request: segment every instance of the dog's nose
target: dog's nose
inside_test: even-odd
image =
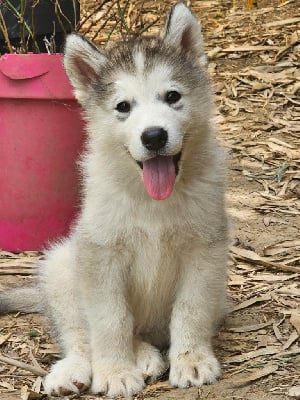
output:
[[[152,150],[156,151],[164,147],[167,142],[168,138],[168,134],[167,131],[160,127],[150,127],[145,130],[142,134],[141,139],[142,143],[148,150]]]

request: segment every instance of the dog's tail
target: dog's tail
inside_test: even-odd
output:
[[[38,286],[28,286],[26,287],[19,287],[10,289],[0,292],[0,314],[5,314],[13,312],[17,312],[34,313],[41,312],[43,308],[42,303],[43,303],[41,294]]]

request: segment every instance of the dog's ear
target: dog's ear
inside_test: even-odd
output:
[[[82,103],[83,103],[86,96],[88,87],[98,78],[101,66],[106,60],[105,56],[99,49],[86,39],[78,34],[72,34],[67,36],[65,44],[64,57],[64,66],[67,74],[73,86],[76,98]]]
[[[204,53],[201,28],[196,16],[191,11],[182,1],[173,6],[169,14],[163,35],[165,42],[177,48],[181,48],[184,52],[190,53],[199,59],[202,64],[206,64],[206,57]]]

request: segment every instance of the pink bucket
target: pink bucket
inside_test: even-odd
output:
[[[21,55],[17,54],[0,56],[0,217],[0,249],[8,251],[41,250],[54,240],[64,236],[68,233],[79,209],[79,177],[76,162],[82,150],[85,138],[83,121],[80,116],[80,108],[73,95],[71,87],[62,65],[62,55],[34,54]]]

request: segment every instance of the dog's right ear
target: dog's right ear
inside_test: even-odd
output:
[[[81,35],[72,33],[72,34],[67,36],[65,45],[64,56],[64,67],[74,89],[75,96],[79,102],[84,103],[86,96],[88,87],[97,80],[102,65],[106,60],[105,55],[101,53],[99,49]]]
[[[169,14],[165,28],[162,34],[164,41],[175,47],[180,49],[185,52],[191,54],[199,60],[202,65],[206,65],[206,58],[204,53],[201,27],[196,17],[185,3],[179,2],[173,6]]]

